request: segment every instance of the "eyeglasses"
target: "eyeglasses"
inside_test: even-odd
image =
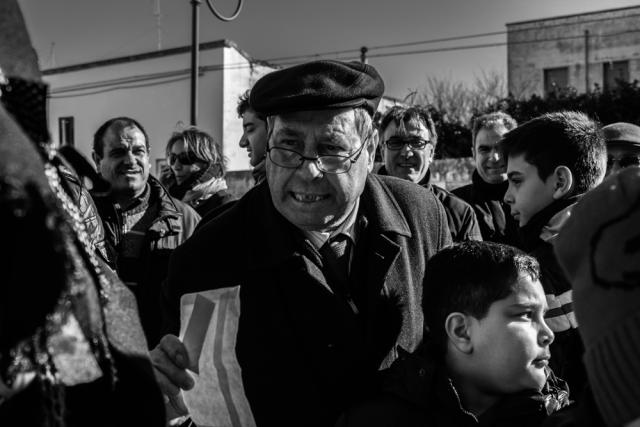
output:
[[[624,168],[632,166],[640,166],[640,155],[627,155],[619,157],[609,156],[607,158],[607,170],[611,169],[616,162],[620,168]]]
[[[358,150],[348,155],[324,155],[313,157],[307,157],[294,150],[278,147],[268,147],[267,150],[270,160],[276,165],[284,168],[295,169],[299,168],[307,160],[315,163],[316,166],[322,173],[339,174],[348,172],[353,164],[357,161],[364,148],[367,144],[367,139]]]
[[[431,141],[422,139],[422,138],[415,136],[392,136],[384,143],[387,149],[395,151],[403,149],[405,145],[408,145],[411,149],[416,150],[423,150]]]
[[[180,162],[182,165],[189,166],[194,164],[197,160],[186,152],[183,152],[178,154],[172,153],[170,153],[168,159],[170,165],[173,165],[176,161],[176,160]]]

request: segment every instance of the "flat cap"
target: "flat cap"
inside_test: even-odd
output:
[[[603,127],[604,136],[607,144],[616,143],[623,143],[640,147],[640,127],[631,123],[621,122],[611,124]]]
[[[250,99],[250,105],[257,113],[267,116],[299,111],[346,108],[351,107],[364,107],[373,116],[384,92],[384,82],[374,67],[358,62],[346,62],[331,60],[320,60],[306,63],[275,71],[262,77],[251,90]]]

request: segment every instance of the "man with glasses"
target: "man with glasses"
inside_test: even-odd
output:
[[[191,207],[180,201],[171,197],[157,179],[150,175],[149,143],[146,131],[136,120],[126,117],[118,117],[107,121],[95,132],[93,144],[93,157],[99,173],[112,186],[108,194],[93,194],[98,211],[104,224],[107,247],[113,266],[124,283],[129,287],[136,297],[142,324],[149,346],[154,347],[162,336],[160,298],[161,283],[166,277],[169,254],[193,233],[200,217]]]
[[[423,335],[423,318],[420,305],[426,260],[451,241],[444,210],[430,191],[406,182],[371,174],[378,137],[371,121],[385,86],[373,66],[335,61],[316,61],[269,73],[257,82],[251,92],[251,106],[268,119],[268,140],[266,170],[267,184],[254,187],[228,211],[206,224],[172,255],[165,292],[171,333],[178,333],[179,305],[181,294],[240,285],[241,314],[235,354],[242,369],[244,389],[258,426],[332,426],[341,412],[374,388],[377,370],[387,367],[398,355],[398,346],[406,350],[415,349]],[[188,356],[180,340],[169,334],[152,353],[159,380],[170,400],[179,406],[179,390],[194,387],[184,368]]]
[[[605,138],[607,147],[607,176],[627,167],[634,166],[640,166],[640,127],[631,123],[619,122],[602,127]]]
[[[387,111],[380,121],[379,131],[381,136],[381,153],[384,163],[378,173],[382,175],[390,175],[413,182],[430,190],[444,206],[450,231],[454,242],[459,242],[469,240],[482,240],[477,218],[471,206],[448,191],[431,183],[431,174],[429,168],[434,156],[437,140],[437,135],[434,123],[427,109],[419,106],[406,107],[400,106],[394,106]]]

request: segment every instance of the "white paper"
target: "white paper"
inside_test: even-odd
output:
[[[196,383],[193,389],[183,392],[185,403],[194,422],[200,427],[254,427],[255,423],[243,387],[240,367],[235,354],[235,347],[240,313],[239,286],[184,295],[181,299],[181,331],[180,336],[186,347],[190,358],[192,375]]]

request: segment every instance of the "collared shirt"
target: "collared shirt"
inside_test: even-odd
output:
[[[356,220],[359,208],[359,198],[354,207],[350,213],[340,226],[330,232],[304,231],[303,232],[305,236],[315,249],[319,250],[328,240],[340,234],[344,234],[348,236],[353,244],[355,245],[357,239]]]

